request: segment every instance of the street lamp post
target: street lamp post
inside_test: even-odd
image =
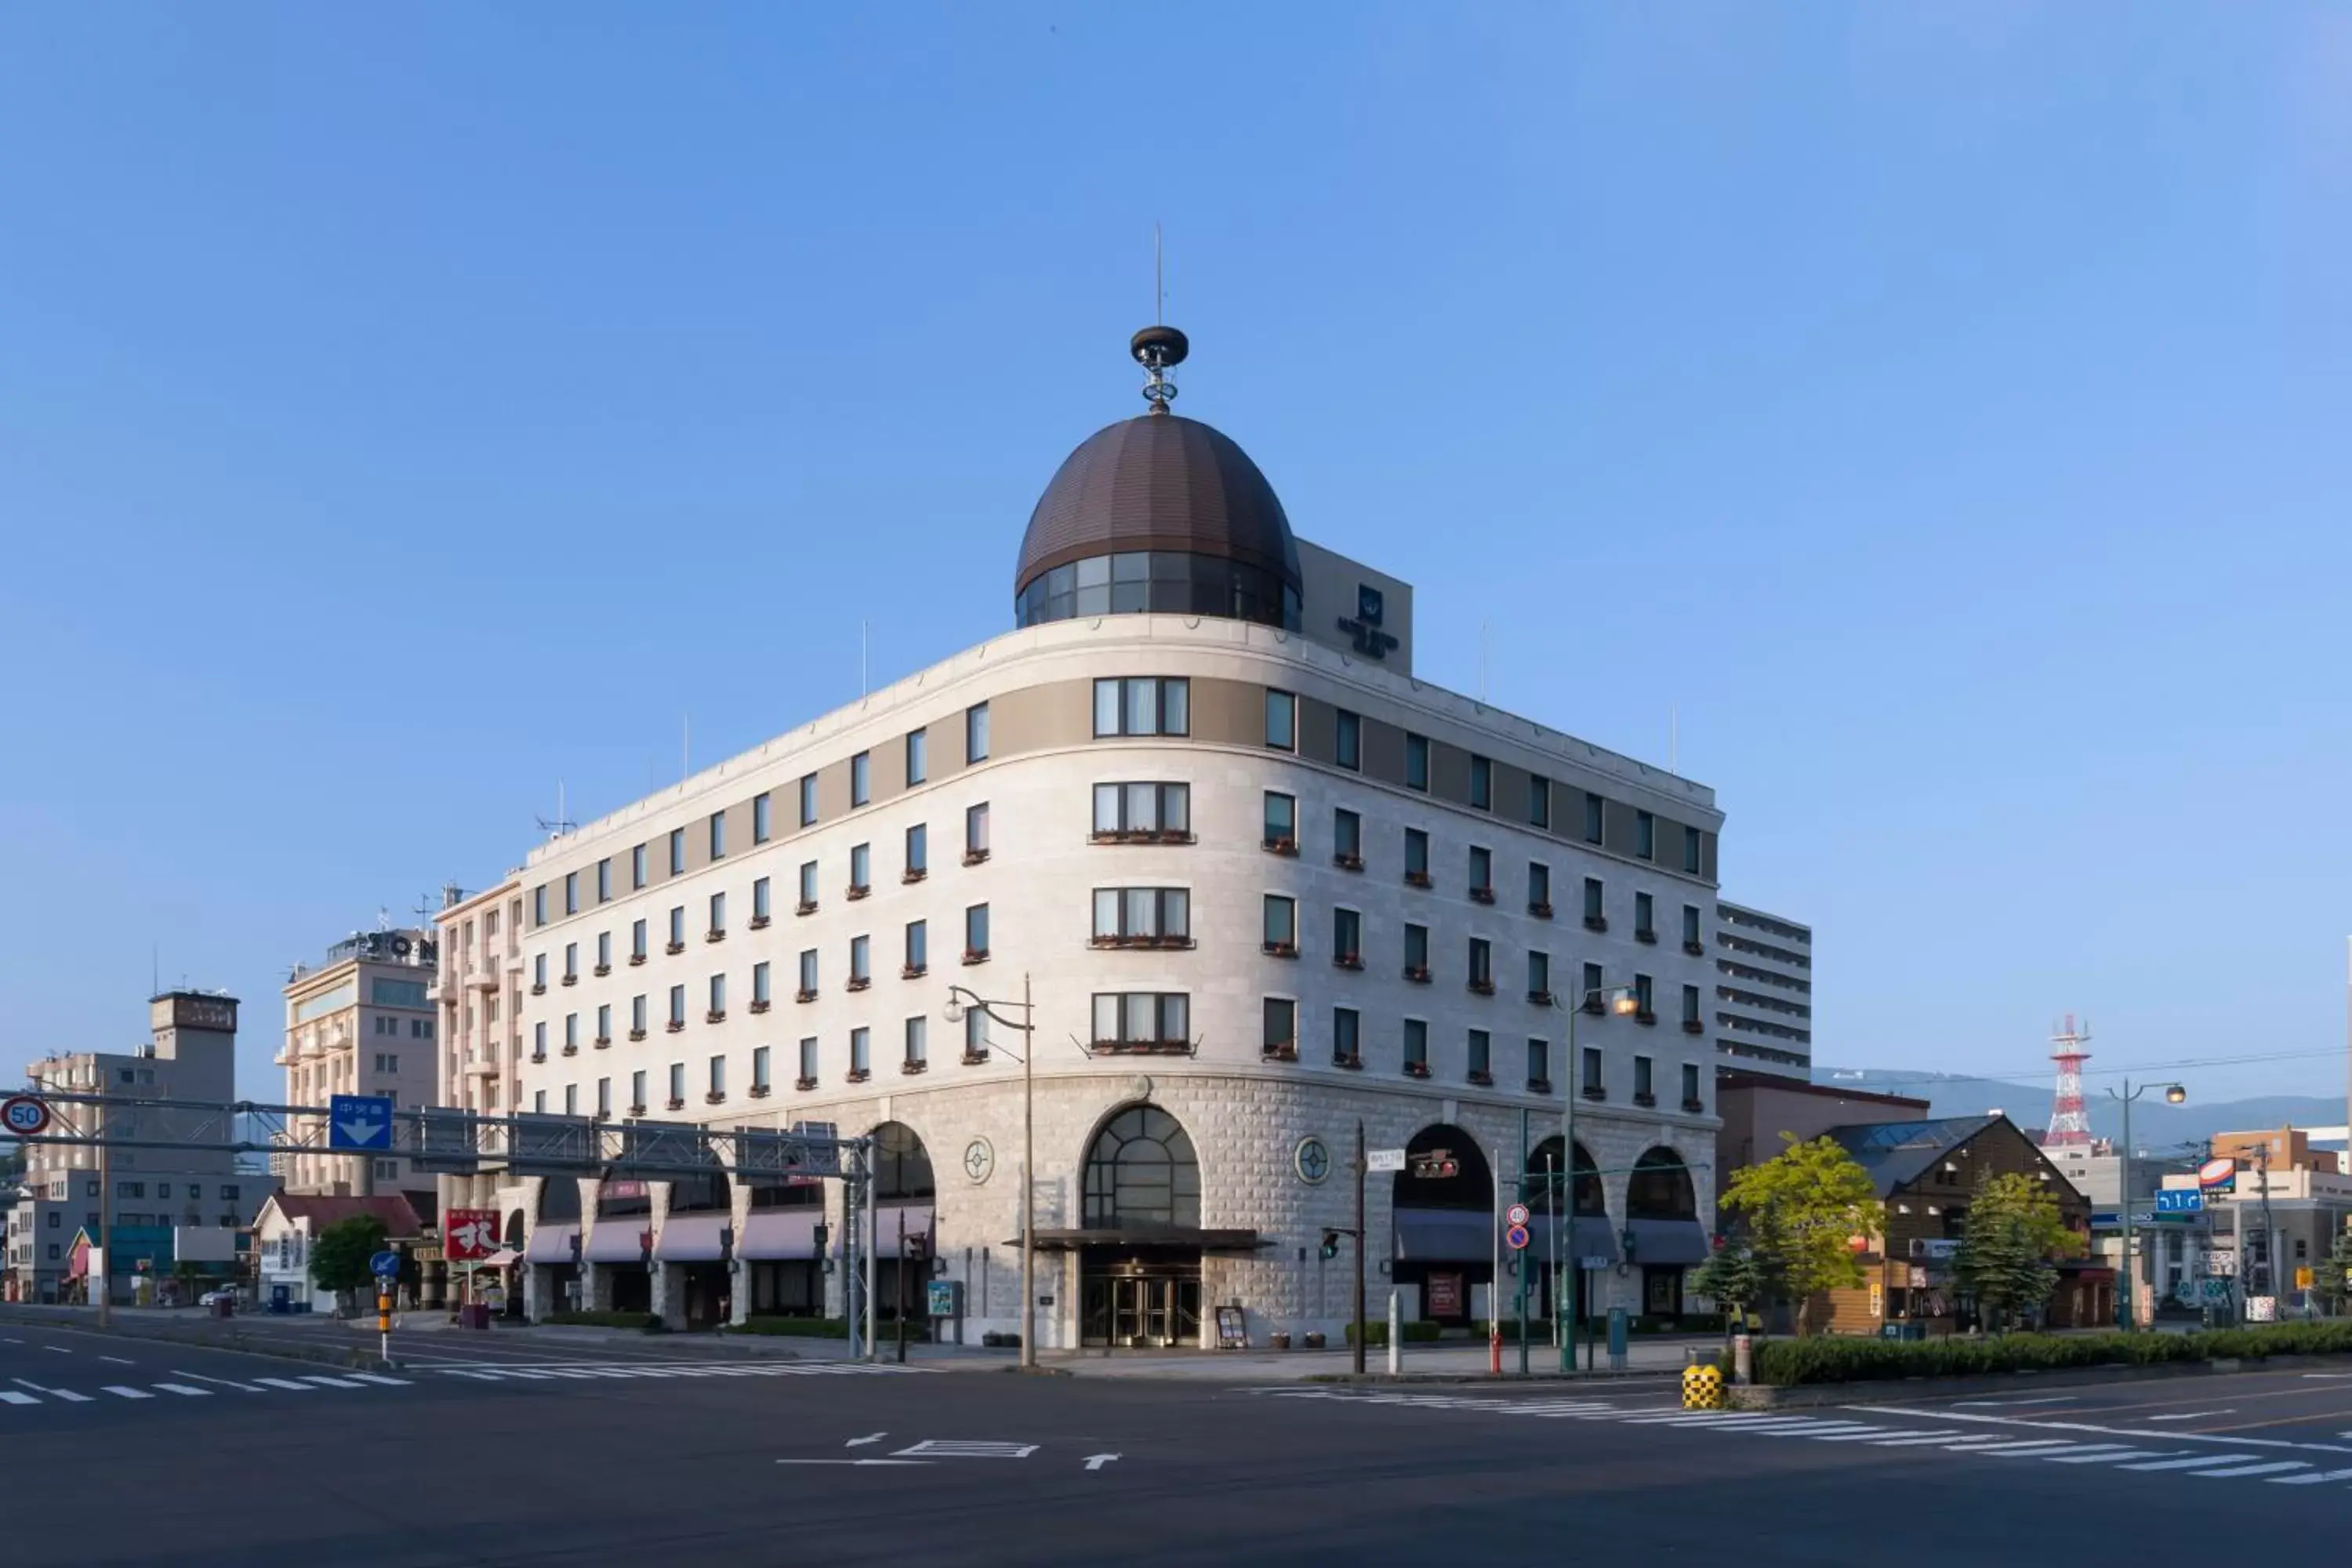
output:
[[[1565,1009],[1567,1018],[1564,1068],[1563,1153],[1564,1187],[1570,1258],[1564,1301],[1555,1306],[1565,1316],[1560,1345],[1560,1369],[1563,1373],[1574,1373],[1582,1268],[1575,1252],[1575,1113],[1581,1089],[1581,1064],[1576,1034],[1578,1014],[1588,1003],[1598,1002],[1606,1012],[1627,1016],[1636,1010],[1637,999],[1633,984],[1582,989]]]
[[[2106,1094],[2121,1102],[2123,1117],[2119,1191],[2122,1228],[2123,1320],[2126,1332],[2137,1329],[2137,1264],[2133,1250],[2134,1235],[2130,1115],[2132,1102],[2157,1085],[2146,1084],[2134,1088],[2126,1078],[2120,1091],[2110,1088]],[[2176,1082],[2162,1086],[2166,1102],[2179,1106],[2188,1097],[2183,1085]]]
[[[1020,1058],[1024,1069],[1024,1119],[1020,1216],[1022,1322],[1018,1364],[1024,1372],[1035,1369],[1035,1297],[1034,1286],[1034,1005],[1030,977],[1024,971],[1021,1003],[1022,1021],[1016,1024],[995,1009],[1015,1005],[1009,1001],[989,1001],[964,986],[952,984],[941,1015],[951,1026],[961,1025],[970,1010],[1022,1033],[1024,1045]]]

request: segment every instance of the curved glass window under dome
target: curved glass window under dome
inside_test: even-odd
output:
[[[1147,612],[1214,616],[1249,621],[1295,631],[1301,626],[1298,592],[1276,574],[1251,563],[1203,554],[1157,551],[1100,554],[1059,564],[1032,580],[1017,597],[1017,625],[1024,626],[1066,619]]]

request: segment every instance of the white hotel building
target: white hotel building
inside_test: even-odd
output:
[[[1353,1224],[1350,1154],[1360,1121],[1371,1145],[1451,1158],[1370,1181],[1367,1240],[1375,1302],[1399,1285],[1409,1314],[1462,1323],[1486,1310],[1496,1188],[1559,1166],[1563,1097],[1576,1094],[1579,1219],[1559,1250],[1587,1262],[1586,1307],[1673,1312],[1710,1226],[1716,1047],[1709,1038],[1719,814],[1708,788],[1412,679],[1410,587],[1294,537],[1274,489],[1231,439],[1167,410],[1162,368],[1182,357],[1181,336],[1150,328],[1134,349],[1152,368],[1152,411],[1099,431],[1061,465],[1031,519],[1013,583],[1019,627],[541,847],[485,907],[519,908],[519,975],[495,1072],[517,1111],[779,1127],[809,1121],[880,1138],[879,1241],[893,1251],[903,1224],[963,1292],[963,1336],[1016,1329],[1023,1100],[1018,1034],[941,1021],[951,984],[1013,1005],[1034,987],[1040,1345],[1214,1343],[1216,1307],[1239,1305],[1251,1338],[1341,1331],[1352,1260],[1318,1258],[1323,1230]],[[680,1324],[756,1311],[840,1311],[841,1191],[482,1177],[446,1198],[499,1205],[530,1306],[651,1307]],[[1580,1061],[1564,1060],[1570,1005],[1599,987],[1636,987],[1642,1011],[1577,1017]],[[503,952],[483,966],[482,989],[505,994]],[[877,1296],[887,1319],[898,1285],[886,1262]],[[445,971],[444,1015],[470,990]]]

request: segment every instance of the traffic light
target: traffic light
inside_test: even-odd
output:
[[[1339,1233],[1333,1229],[1326,1229],[1322,1234],[1318,1255],[1321,1259],[1328,1261],[1336,1258],[1339,1250]]]

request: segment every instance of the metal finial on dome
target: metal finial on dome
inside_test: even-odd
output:
[[[1135,334],[1130,342],[1130,354],[1147,369],[1148,377],[1142,394],[1155,414],[1165,414],[1178,389],[1167,377],[1167,372],[1188,357],[1189,342],[1180,330],[1162,324],[1145,328]]]

